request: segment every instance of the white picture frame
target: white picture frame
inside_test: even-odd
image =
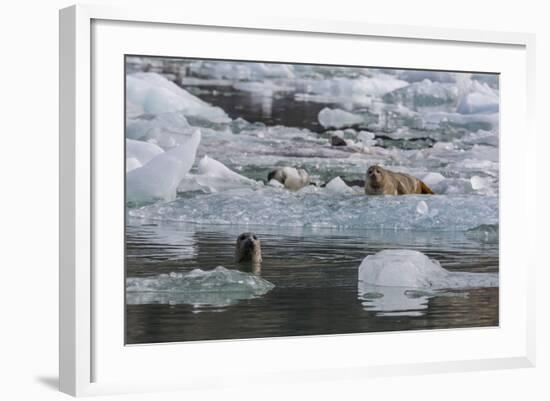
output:
[[[359,380],[372,376],[535,366],[534,252],[527,251],[534,245],[535,199],[524,194],[515,194],[505,183],[535,169],[534,96],[534,34],[491,32],[407,26],[379,25],[357,22],[283,19],[243,14],[240,19],[153,8],[114,8],[107,6],[79,5],[60,10],[60,373],[60,390],[74,396],[139,391],[207,388],[213,380],[219,386],[231,385],[230,376],[222,378],[224,371],[186,376],[185,381],[170,375],[161,378],[132,378],[133,370],[124,370],[127,375],[103,375],[100,367],[108,363],[121,371],[108,353],[109,332],[97,329],[104,318],[96,297],[106,279],[94,270],[100,258],[95,240],[104,226],[97,219],[103,212],[95,194],[97,190],[96,170],[100,167],[97,155],[111,151],[93,137],[96,113],[92,99],[95,89],[92,83],[96,66],[95,53],[104,41],[93,41],[94,25],[104,21],[117,32],[132,29],[134,33],[152,26],[158,31],[188,27],[252,35],[256,32],[326,38],[336,37],[346,40],[374,39],[397,42],[401,41],[435,43],[443,52],[446,46],[478,48],[483,52],[485,47],[510,49],[509,55],[517,67],[515,74],[517,93],[502,89],[503,101],[515,101],[523,108],[514,121],[504,122],[502,130],[503,146],[501,163],[507,163],[505,150],[514,146],[506,138],[508,127],[523,128],[525,148],[515,150],[519,168],[514,173],[501,164],[503,178],[501,214],[509,224],[501,224],[502,231],[513,227],[524,232],[513,253],[507,246],[515,237],[501,242],[501,259],[516,263],[521,260],[521,274],[513,272],[503,278],[501,301],[506,301],[513,282],[521,300],[512,311],[508,308],[499,328],[406,334],[408,341],[418,337],[426,344],[442,341],[472,342],[485,338],[496,346],[486,352],[472,351],[463,358],[443,355],[438,359],[421,360],[413,353],[401,359],[380,355],[367,362],[358,357],[344,360],[329,350],[344,346],[357,350],[366,341],[382,341],[385,336],[390,343],[398,341],[400,334],[386,334],[236,341],[206,342],[185,347],[190,360],[201,355],[223,355],[228,358],[265,351],[268,346],[275,354],[287,349],[300,349],[312,358],[312,363],[297,364],[286,370],[279,364],[276,370],[259,367],[249,374],[259,381],[283,383],[292,381],[296,372],[300,372],[300,380],[316,380],[348,376]],[[181,344],[123,348],[120,358],[128,358],[127,362],[163,360],[172,346],[181,351]],[[321,349],[328,350],[325,361],[316,361],[313,355]],[[110,295],[106,302],[123,302],[121,298]],[[527,177],[524,185],[530,185],[535,177]],[[237,372],[247,372],[247,365],[242,365]],[[445,68],[443,61],[432,68]],[[131,24],[120,27],[113,27],[118,23]],[[505,216],[503,210],[515,212]]]

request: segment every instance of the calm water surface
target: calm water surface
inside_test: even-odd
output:
[[[221,265],[229,269],[239,269],[233,261],[235,239],[240,232],[253,231],[261,238],[263,258],[260,275],[275,285],[274,289],[259,298],[238,301],[228,306],[196,306],[185,304],[156,304],[126,305],[126,342],[130,344],[202,340],[247,338],[445,328],[492,326],[498,325],[498,288],[484,288],[452,291],[439,296],[428,296],[412,293],[392,305],[393,311],[365,297],[358,285],[358,267],[364,258],[383,249],[402,248],[418,250],[438,260],[444,268],[454,271],[483,272],[498,272],[498,244],[485,243],[467,239],[462,233],[451,233],[313,229],[279,229],[275,227],[203,226],[184,224],[131,221],[127,228],[127,277],[148,277],[170,272],[188,272],[196,268],[209,270]]]

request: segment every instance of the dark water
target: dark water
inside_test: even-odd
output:
[[[195,94],[203,100],[211,104],[222,108],[232,119],[241,118],[251,122],[261,122],[269,126],[280,125],[305,128],[315,132],[323,132],[324,128],[319,123],[317,117],[320,111],[326,107],[342,107],[337,104],[295,101],[295,92],[280,92],[266,96],[259,93],[240,91],[225,86],[217,87],[211,87],[194,88],[185,88]]]
[[[270,227],[200,226],[173,223],[147,224],[134,220],[127,227],[127,277],[147,277],[169,272],[187,272],[195,268],[209,270],[221,265],[229,269],[239,269],[233,261],[235,239],[240,232],[253,231],[261,238],[263,259],[260,275],[275,285],[274,289],[259,298],[240,301],[225,307],[199,307],[183,304],[126,305],[126,343],[130,344],[203,340],[248,338],[445,328],[498,326],[498,288],[483,288],[453,291],[444,295],[425,298],[422,306],[411,309],[410,303],[405,302],[400,310],[398,302],[392,315],[387,309],[380,310],[366,301],[358,287],[358,267],[364,257],[384,249],[401,248],[418,250],[439,261],[444,268],[454,271],[481,272],[498,272],[498,244],[484,243],[468,239],[461,233],[413,232],[313,229],[294,229]],[[414,300],[414,295],[404,298]]]

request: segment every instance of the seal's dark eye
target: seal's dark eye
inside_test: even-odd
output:
[[[244,233],[243,235],[242,233],[239,237],[239,240],[243,240],[245,237]]]
[[[253,235],[253,239],[256,240],[257,240],[257,239],[256,235]]]

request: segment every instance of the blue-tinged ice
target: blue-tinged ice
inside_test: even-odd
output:
[[[163,149],[156,145],[151,143],[129,139],[126,139],[126,157],[127,159],[126,172],[130,171],[147,163],[156,156],[164,152]]]
[[[348,112],[344,110],[338,109],[331,109],[327,107],[319,111],[318,119],[321,125],[326,128],[340,128],[360,124],[364,122],[365,118],[362,116]]]
[[[367,256],[360,265],[358,273],[358,296],[365,310],[373,311],[382,316],[420,316],[427,308],[429,298],[444,296],[467,296],[467,293],[458,291],[467,289],[499,286],[499,277],[497,273],[483,273],[453,272],[441,267],[438,261],[430,258],[420,252],[411,250],[386,250]]]
[[[200,191],[207,192],[218,192],[224,190],[254,186],[262,186],[263,183],[248,178],[233,171],[220,162],[206,155],[198,162],[197,174],[187,174],[179,184],[177,188],[178,192]]]
[[[273,289],[274,285],[268,281],[256,275],[218,266],[214,270],[207,271],[196,269],[188,273],[177,273],[163,274],[152,277],[126,278],[126,304],[189,304],[197,307],[206,306],[223,307],[231,305],[243,300],[253,299],[264,295]]]
[[[441,267],[438,261],[427,256],[420,252],[412,250],[401,250],[383,250],[374,255],[367,256],[360,265],[358,274],[360,281],[372,285],[390,287],[398,287],[432,289],[469,288],[494,287],[498,286],[498,273],[482,273],[452,272]]]
[[[182,111],[184,115],[215,123],[229,123],[231,120],[221,108],[212,106],[196,97],[159,74],[155,73],[135,73],[126,76],[126,92],[127,100],[131,105],[132,110],[141,108],[146,113],[156,114],[160,113]]]
[[[193,134],[186,139],[182,144],[166,152],[160,153],[143,166],[128,172],[126,176],[126,200],[129,202],[146,202],[158,200],[170,201],[176,199],[176,191],[179,184],[194,164],[196,152],[201,138],[201,134],[200,130],[196,130]]]
[[[336,193],[328,189],[309,185],[296,192],[268,186],[241,188],[206,194],[185,193],[173,202],[154,204],[129,210],[130,215],[140,218],[203,224],[252,224],[287,227],[312,227],[405,230],[426,230],[463,231],[484,224],[494,224],[498,222],[498,198],[494,196],[462,195],[442,195],[370,196],[362,194]],[[419,214],[417,210],[419,201],[425,202],[427,214]]]

